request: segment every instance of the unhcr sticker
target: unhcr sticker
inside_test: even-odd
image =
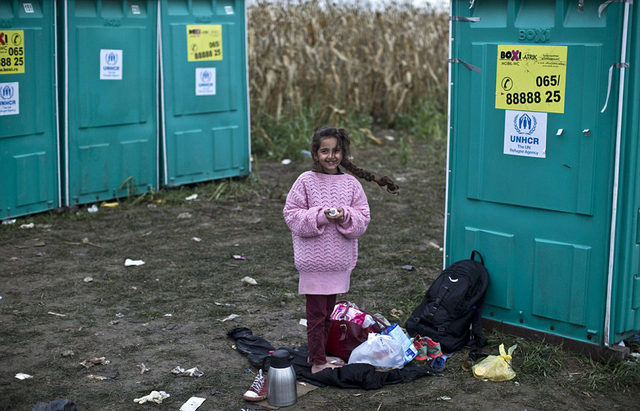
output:
[[[211,95],[216,95],[216,68],[196,68],[196,96]]]
[[[122,80],[123,54],[122,50],[116,50],[100,49],[100,80]]]
[[[19,82],[13,82],[11,83],[0,83],[0,116],[11,115],[19,115]]]
[[[506,110],[505,115],[504,150],[504,154],[522,156],[544,158],[546,157],[546,145],[547,113],[535,112],[512,111]]]

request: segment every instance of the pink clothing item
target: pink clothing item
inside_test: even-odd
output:
[[[327,174],[308,171],[300,175],[289,192],[283,212],[285,220],[292,233],[295,265],[300,274],[299,289],[300,294],[330,295],[344,293],[349,290],[350,275],[357,261],[358,253],[357,238],[366,231],[370,218],[369,206],[362,186],[356,178],[347,174]],[[344,211],[344,221],[338,224],[329,222],[324,214],[324,210],[332,207],[341,207]]]

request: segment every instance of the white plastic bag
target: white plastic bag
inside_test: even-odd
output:
[[[377,369],[384,370],[395,368],[399,369],[403,368],[405,362],[404,355],[401,343],[386,335],[370,333],[367,341],[363,342],[352,351],[348,362],[349,364],[360,363],[364,363],[372,365]]]

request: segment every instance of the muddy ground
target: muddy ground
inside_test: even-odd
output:
[[[290,234],[281,215],[287,191],[299,173],[309,168],[308,160],[285,165],[256,158],[253,176],[241,181],[229,181],[190,186],[120,202],[116,208],[100,207],[98,213],[89,213],[87,205],[66,214],[47,213],[20,219],[13,225],[0,225],[0,410],[31,410],[36,403],[63,398],[72,400],[79,410],[176,410],[193,395],[207,398],[199,411],[256,408],[241,398],[256,373],[225,332],[236,326],[247,327],[276,346],[293,347],[306,343],[305,329],[298,321],[304,317],[304,298],[298,295]],[[363,183],[370,201],[372,220],[368,231],[360,238],[360,259],[352,277],[352,288],[346,298],[401,325],[441,269],[443,228],[444,186],[445,142],[398,144],[398,138],[381,146],[371,146],[355,152],[355,162],[375,172],[389,173],[401,186],[401,196],[393,196],[369,183]],[[428,377],[374,391],[331,388],[317,389],[300,398],[290,410],[406,410],[435,408],[443,410],[575,410],[638,409],[638,391],[610,392],[592,390],[576,377],[588,372],[574,362],[544,378],[524,374],[507,383],[480,382],[461,367],[466,358],[464,351],[449,359],[443,377]],[[136,404],[132,401],[153,390],[162,390],[172,395],[161,404]],[[176,376],[170,372],[176,366],[199,369],[205,373],[199,378]],[[89,357],[105,357],[109,364],[85,368],[80,363]],[[486,352],[496,352],[499,336],[492,333]],[[142,260],[145,265],[125,267],[125,259]],[[258,281],[256,286],[245,285],[241,280],[246,275]],[[30,380],[15,379],[17,372],[34,376]],[[96,380],[89,375],[107,375],[107,380]],[[240,317],[226,322],[221,321],[233,313]],[[514,366],[518,372],[519,357],[516,352]],[[416,268],[412,272],[402,268],[407,264]],[[141,363],[150,369],[142,375]],[[196,201],[185,199],[198,193]],[[33,222],[34,228],[19,228]]]

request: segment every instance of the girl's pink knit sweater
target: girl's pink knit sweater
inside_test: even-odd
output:
[[[370,220],[369,207],[366,196],[359,181],[353,176],[346,174],[329,174],[307,171],[300,175],[289,192],[283,212],[285,220],[292,233],[295,265],[300,274],[299,294],[331,295],[348,292],[351,272],[355,266],[358,254],[357,238],[365,232]],[[340,224],[328,222],[324,210],[332,207],[342,207],[344,211],[344,221]]]

